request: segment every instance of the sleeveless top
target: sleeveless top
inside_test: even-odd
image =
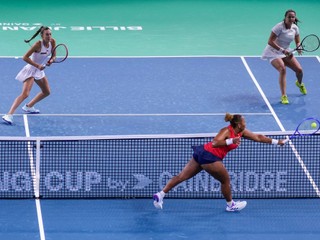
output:
[[[49,43],[49,47],[48,48],[44,46],[42,39],[41,41],[41,51],[39,52],[34,52],[31,56],[32,61],[37,62],[35,63],[40,64],[42,65],[46,63],[48,56],[52,55],[51,54],[52,49],[52,45],[50,41]]]
[[[236,149],[239,145],[237,144],[232,144],[224,146],[217,147],[213,147],[212,144],[212,142],[209,142],[204,145],[204,149],[209,152],[218,157],[221,159],[222,159],[226,156],[229,151]],[[231,125],[228,126],[228,127],[230,134],[230,138],[241,137],[242,135],[241,133],[237,134],[236,135]]]

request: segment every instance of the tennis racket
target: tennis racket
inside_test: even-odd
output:
[[[315,134],[319,131],[320,127],[320,122],[318,119],[310,117],[303,120],[297,127],[294,133],[287,139],[283,141],[284,144],[296,137],[303,136],[309,136]]]
[[[302,41],[299,46],[294,49],[295,50],[290,51],[290,53],[293,53],[297,51],[312,52],[316,51],[319,47],[320,45],[320,41],[318,36],[314,34],[309,34],[311,35],[306,36]]]
[[[58,44],[53,50],[52,48],[51,56],[49,60],[47,62],[46,66],[48,66],[49,62],[52,61],[52,63],[60,63],[66,60],[68,56],[68,49],[66,45],[64,44]]]

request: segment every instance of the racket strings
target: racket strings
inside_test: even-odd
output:
[[[314,119],[307,119],[301,123],[297,129],[300,134],[312,134],[316,133],[319,129],[319,122],[318,122]],[[315,124],[317,125],[314,125]]]
[[[310,52],[314,51],[318,49],[320,45],[320,41],[318,37],[315,35],[311,35],[307,37],[303,40],[302,45],[302,47],[304,51],[310,51]]]
[[[58,63],[63,61],[67,58],[68,54],[68,50],[67,50],[66,46],[62,45],[58,45],[54,50],[55,56],[55,60],[54,62]]]

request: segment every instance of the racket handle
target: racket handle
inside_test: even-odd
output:
[[[299,47],[294,49],[290,51],[290,55],[294,54],[298,51],[303,51],[303,50],[300,45]]]
[[[47,64],[49,63],[44,64],[42,65],[44,68],[44,69],[49,66],[51,66]]]
[[[278,147],[282,147],[291,139],[287,138],[289,139],[286,139],[282,141],[283,145],[277,145]]]

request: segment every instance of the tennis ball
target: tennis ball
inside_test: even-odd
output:
[[[317,124],[314,122],[312,123],[311,124],[312,129],[313,128],[317,128]]]

